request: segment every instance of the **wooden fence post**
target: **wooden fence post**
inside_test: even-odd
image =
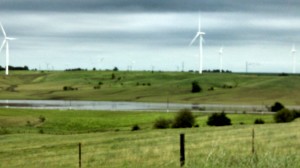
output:
[[[252,154],[256,153],[255,152],[255,141],[254,143],[255,137],[255,132],[253,127],[252,132]]]
[[[181,134],[180,135],[180,166],[183,167],[185,162],[185,137],[183,133]]]
[[[81,143],[79,143],[79,168],[81,168]]]

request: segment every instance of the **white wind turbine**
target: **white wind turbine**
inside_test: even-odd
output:
[[[295,53],[296,51],[295,46],[294,44],[291,50],[291,52],[293,59],[293,73],[296,73],[296,62]]]
[[[220,69],[219,67],[220,73],[222,73],[223,65],[223,57],[222,59],[223,51],[223,46],[222,46],[219,51],[220,65]]]
[[[8,75],[9,73],[9,67],[8,69],[9,63],[9,40],[15,40],[15,38],[8,37],[7,38],[6,33],[1,23],[0,24],[2,30],[3,36],[4,34],[4,39],[2,44],[0,48],[0,52],[1,52],[3,47],[4,47],[5,44],[6,46],[6,67],[5,74]]]
[[[199,15],[198,31],[193,39],[190,44],[190,46],[194,43],[197,38],[199,37],[199,74],[202,74],[203,64],[203,54],[202,45],[203,39],[203,35],[205,35],[205,32],[201,32],[201,24],[200,17]]]

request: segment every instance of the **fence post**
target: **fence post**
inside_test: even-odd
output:
[[[256,153],[255,152],[255,146],[254,143],[255,145],[254,139],[255,141],[255,132],[253,127],[252,132],[252,154]]]
[[[79,143],[79,168],[81,168],[81,143]]]
[[[180,136],[180,166],[183,167],[185,162],[185,137],[183,133],[181,133]]]

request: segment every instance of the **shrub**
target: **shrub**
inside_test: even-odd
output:
[[[44,130],[42,129],[43,128],[39,129],[38,133],[43,134],[44,134]]]
[[[136,123],[134,126],[133,124],[131,131],[135,131],[140,130],[140,128]]]
[[[293,121],[295,118],[295,113],[289,110],[284,108],[285,109],[283,109],[279,111],[274,115],[274,119],[276,123],[280,123],[289,122]]]
[[[46,118],[44,116],[40,115],[39,118],[39,122],[43,123],[44,121],[45,123]]]
[[[274,102],[276,103],[272,106],[271,107],[271,111],[273,112],[277,112],[285,108],[284,107],[280,102]]]
[[[9,134],[9,131],[4,127],[0,127],[0,135]]]
[[[197,81],[193,81],[192,84],[192,88],[191,92],[193,93],[197,93],[202,91],[202,89]]]
[[[264,124],[265,123],[263,119],[257,118],[259,119],[255,119],[254,124]]]
[[[78,88],[74,88],[70,86],[65,86],[64,85],[63,90],[66,91],[78,90]]]
[[[226,115],[223,111],[222,113],[214,113],[208,118],[207,125],[214,126],[220,126],[231,125],[231,121]]]
[[[103,85],[103,82],[99,81],[101,82],[98,82],[98,85]]]
[[[160,129],[169,128],[172,122],[173,121],[169,119],[159,118],[155,121],[154,126],[154,128]]]
[[[115,74],[113,73],[112,72],[111,78],[112,80],[116,78]]]
[[[195,116],[193,116],[192,112],[188,109],[183,109],[181,110],[180,110],[178,114],[175,117],[172,127],[175,128],[189,128],[193,126],[195,122]]]

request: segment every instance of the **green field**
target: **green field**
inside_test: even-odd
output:
[[[78,143],[82,142],[82,167],[89,167],[179,167],[179,133],[186,133],[186,167],[279,167],[300,167],[300,134],[299,130],[300,120],[285,124],[274,124],[272,115],[234,114],[227,114],[232,121],[233,125],[224,127],[210,127],[205,125],[207,115],[200,113],[193,113],[197,116],[196,120],[200,127],[187,129],[168,129],[160,130],[151,128],[157,117],[173,118],[176,113],[156,112],[115,112],[93,111],[79,111],[69,110],[65,111],[53,110],[0,109],[0,124],[1,129],[0,142],[1,146],[0,155],[0,167],[6,168],[11,167],[78,167]],[[255,142],[256,154],[251,154],[251,137],[253,127],[255,131]],[[252,125],[255,118],[263,118],[267,123],[263,125]],[[142,128],[138,131],[130,131],[133,124],[137,124]],[[45,122],[38,121],[41,115],[45,117]],[[241,121],[245,125],[239,125]]]
[[[296,75],[282,76],[274,74],[232,74],[206,73],[202,75],[186,72],[138,72],[116,71],[82,71],[70,72],[56,71],[50,72],[28,71],[11,71],[11,76],[0,76],[0,99],[34,99],[38,100],[42,99],[46,100],[99,100],[122,101],[164,102],[168,101],[183,103],[200,103],[242,104],[272,105],[275,101],[279,101],[286,105],[300,105],[299,97],[300,95],[300,76]],[[197,80],[203,89],[202,93],[191,93],[191,82]],[[63,91],[63,86],[68,86],[79,89],[71,91]],[[98,90],[93,88],[99,86],[99,82],[103,83]],[[115,79],[111,78],[114,73]],[[213,91],[208,90],[213,87]]]
[[[265,168],[300,167],[300,144],[299,119],[287,124],[274,124],[273,115],[267,114],[227,114],[233,125],[222,127],[210,127],[206,125],[208,113],[194,112],[199,128],[181,129],[153,129],[153,125],[156,119],[161,118],[172,119],[177,114],[172,112],[89,111],[83,110],[48,110],[12,109],[0,108],[0,168],[21,167],[53,167],[57,168],[78,167],[78,143],[82,143],[82,167],[143,167],[147,168],[160,167],[179,167],[179,133],[186,133],[186,167],[206,167],[210,168],[221,167],[258,167]],[[10,76],[0,76],[0,99],[67,100],[99,100],[122,101],[161,102],[197,103],[243,104],[272,105],[276,100],[286,105],[300,105],[298,98],[300,94],[300,76],[295,75],[281,76],[274,74],[226,74],[208,73],[201,75],[185,72],[122,72],[107,71],[47,72],[31,71],[25,72],[12,71]],[[203,89],[201,93],[191,93],[191,82],[197,80]],[[251,136],[253,127],[255,131],[255,142],[256,154],[251,154]],[[262,118],[267,123],[263,125],[253,125],[254,119]],[[131,131],[132,126],[136,124],[142,129],[138,131]],[[62,90],[65,86],[76,89],[66,91]],[[115,78],[111,79],[113,73]]]

